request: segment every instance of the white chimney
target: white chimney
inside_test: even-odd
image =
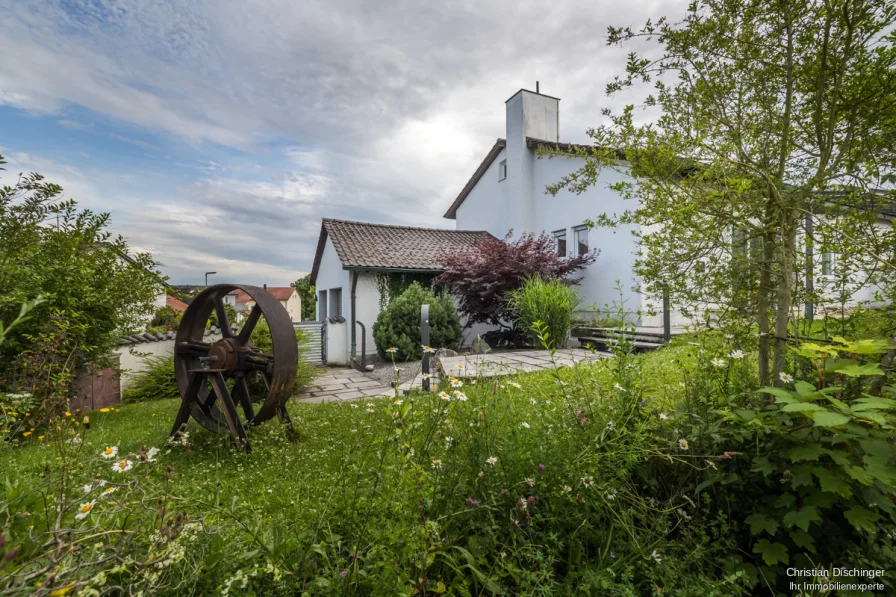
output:
[[[555,143],[559,141],[559,99],[528,90],[522,89],[506,101],[506,136],[507,180],[509,187],[511,204],[520,210],[522,230],[518,228],[514,230],[514,237],[526,232],[539,233],[535,228],[535,198],[543,193],[534,189],[533,171],[534,167],[534,151],[527,147],[527,138]]]

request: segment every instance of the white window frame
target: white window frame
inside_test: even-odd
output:
[[[821,253],[820,271],[822,276],[827,278],[836,277],[836,268],[839,256],[839,254],[835,252],[827,250],[823,250]]]
[[[498,168],[498,172],[499,182],[505,180],[507,176],[507,160],[505,159],[499,162]]]
[[[560,229],[562,230],[557,230],[552,233],[553,237],[555,241],[555,250],[557,255],[561,257],[568,257],[568,249],[569,249],[567,240],[568,238],[566,229]],[[563,250],[561,253],[559,243],[562,239],[563,243]]]
[[[591,251],[592,248],[589,239],[589,227],[584,225],[573,228],[574,252],[575,256],[581,256],[586,254]],[[584,233],[585,243],[587,249],[584,253],[580,251],[580,246],[579,235]]]

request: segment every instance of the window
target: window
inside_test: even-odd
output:
[[[831,276],[835,275],[835,268],[838,254],[830,251],[823,251],[821,255],[821,273],[825,276]]]
[[[556,246],[556,252],[557,256],[563,257],[567,257],[567,243],[566,230],[555,231],[553,234],[555,240]]]
[[[589,252],[588,229],[587,227],[582,226],[574,229],[574,236],[576,251],[576,255],[584,255]]]
[[[328,316],[327,311],[327,290],[320,290],[318,293],[317,309],[318,313],[317,321],[322,322],[326,320]]]
[[[745,258],[747,257],[747,252],[749,243],[747,233],[744,229],[735,226],[732,230],[732,254],[734,257]]]
[[[507,163],[506,159],[499,162],[498,171],[499,181],[503,181],[507,176]]]
[[[342,288],[329,289],[329,315],[337,317],[342,315]]]

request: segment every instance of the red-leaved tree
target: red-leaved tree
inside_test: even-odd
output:
[[[567,278],[572,274],[593,263],[597,256],[597,251],[592,251],[584,255],[569,257],[558,257],[554,239],[546,234],[538,236],[530,233],[511,241],[512,229],[502,241],[491,237],[483,241],[472,251],[443,252],[439,261],[445,271],[434,280],[437,285],[447,287],[457,299],[459,312],[467,317],[467,327],[477,323],[486,323],[510,330],[510,318],[507,314],[507,303],[510,291],[520,288],[528,276],[540,276],[545,279],[567,279],[570,284],[578,284],[582,278]]]

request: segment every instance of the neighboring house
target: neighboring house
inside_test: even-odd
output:
[[[291,321],[296,322],[301,322],[301,299],[295,288],[291,287],[271,287],[265,286],[265,290],[280,302],[290,316]],[[237,311],[238,317],[241,320],[248,316],[250,311],[255,305],[255,301],[247,294],[240,290],[236,290],[225,297],[225,302],[233,305]]]
[[[166,301],[166,305],[170,308],[179,313],[183,313],[187,309],[188,305],[184,302],[170,294],[167,294]]]
[[[460,231],[376,224],[332,219],[323,219],[311,279],[317,290],[316,319],[322,322],[331,318],[335,320],[327,325],[327,361],[331,364],[348,364],[353,355],[361,356],[361,322],[366,330],[366,350],[370,354],[376,351],[371,329],[380,311],[387,277],[397,275],[412,275],[422,277],[434,277],[442,271],[437,259],[443,251],[472,250],[481,240],[490,236],[486,231]]]

